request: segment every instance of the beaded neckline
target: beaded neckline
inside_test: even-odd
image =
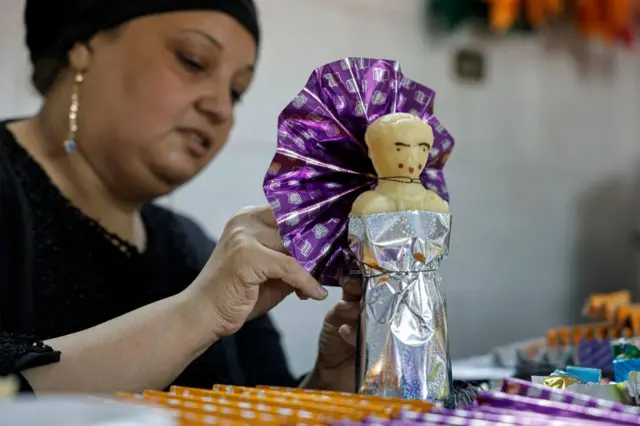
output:
[[[7,128],[3,122],[0,132],[4,142],[3,146],[7,149],[14,150],[18,157],[24,161],[21,166],[26,174],[40,183],[45,191],[46,196],[58,199],[63,203],[68,211],[76,218],[100,235],[127,257],[133,257],[142,255],[136,246],[121,238],[116,234],[109,231],[97,220],[85,214],[71,200],[67,198],[51,180],[46,172],[29,151],[19,144],[15,137]]]

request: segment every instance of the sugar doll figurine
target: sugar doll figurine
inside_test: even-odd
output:
[[[351,216],[357,216],[404,211],[419,210],[440,213],[449,213],[449,206],[438,194],[425,188],[421,183],[419,177],[428,160],[428,156],[434,140],[432,128],[428,123],[415,115],[404,113],[391,113],[378,118],[366,129],[365,138],[371,159],[378,176],[378,184],[376,188],[360,195],[352,205]]]

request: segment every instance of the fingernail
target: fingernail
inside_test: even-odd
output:
[[[343,336],[348,336],[352,331],[352,327],[346,324],[342,324],[344,325],[340,326],[338,332]]]
[[[318,292],[319,294],[323,299],[327,297],[328,296],[328,292],[323,286],[319,285],[318,288]]]

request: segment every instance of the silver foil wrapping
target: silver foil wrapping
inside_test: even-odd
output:
[[[448,252],[451,226],[451,215],[422,211],[401,212],[351,217],[349,225],[349,244],[363,275],[364,290],[363,303],[359,327],[359,356],[356,379],[358,392],[362,394],[432,401],[449,406],[453,405],[453,389],[448,344],[446,305],[442,282],[437,269]]]
[[[627,386],[628,392],[630,397],[633,401],[634,405],[640,405],[640,371],[631,371],[628,375]]]

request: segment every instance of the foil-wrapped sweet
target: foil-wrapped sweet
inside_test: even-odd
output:
[[[630,396],[635,404],[636,405],[640,405],[640,371],[633,371],[628,374],[627,384],[627,388]]]
[[[638,346],[638,338],[624,338],[611,342],[611,349],[614,360],[612,362],[615,379],[620,382],[627,380],[630,373],[640,371],[640,349]]]
[[[564,391],[573,394],[577,394],[614,402],[630,405],[635,405],[636,396],[635,387],[636,383],[633,380],[635,376],[630,375],[628,380],[620,382],[606,382],[602,381],[601,371],[597,369],[571,366],[565,371],[557,370],[549,376],[545,377],[532,376],[532,383],[536,384],[540,384],[548,388]]]
[[[348,58],[320,67],[313,72],[306,86],[279,116],[277,152],[264,180],[265,194],[277,218],[283,242],[299,263],[326,285],[334,285],[355,266],[363,277],[364,297],[360,325],[360,361],[357,375],[358,391],[368,394],[426,400],[449,404],[453,401],[444,292],[437,268],[448,252],[451,223],[447,192],[442,169],[453,147],[453,139],[433,114],[434,91],[405,77],[396,61],[362,58]]]
[[[542,384],[548,387],[559,389],[564,389],[579,382],[575,379],[567,375],[551,375],[553,376],[546,377],[542,380]]]

